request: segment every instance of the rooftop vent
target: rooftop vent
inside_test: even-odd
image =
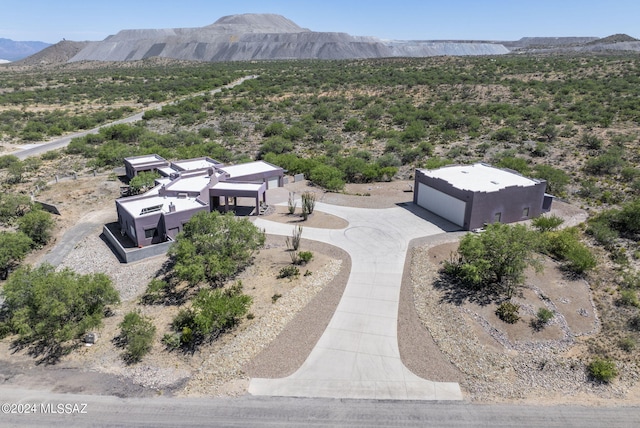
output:
[[[495,181],[492,180],[491,183],[497,185],[499,185],[499,182]]]

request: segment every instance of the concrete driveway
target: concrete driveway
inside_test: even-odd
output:
[[[409,242],[415,238],[436,235],[456,228],[433,216],[439,226],[420,217],[429,214],[411,205],[386,209],[361,209],[324,204],[318,202],[315,209],[346,219],[350,223],[347,228],[338,230],[303,228],[303,238],[329,243],[347,251],[352,259],[352,269],[342,298],[327,328],[303,365],[291,376],[278,379],[251,378],[249,392],[254,395],[367,399],[423,400],[462,400],[462,394],[458,383],[434,382],[420,378],[405,367],[400,358],[397,336],[398,305],[404,264]],[[291,236],[292,226],[257,218],[255,224],[270,234]]]

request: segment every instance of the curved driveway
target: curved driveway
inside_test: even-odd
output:
[[[462,400],[462,394],[458,383],[434,382],[423,379],[409,371],[401,361],[398,347],[397,332],[398,303],[405,259],[410,241],[415,238],[441,234],[445,230],[401,207],[385,209],[361,209],[317,203],[316,210],[339,216],[349,221],[349,227],[339,230],[321,229],[304,227],[302,238],[329,243],[347,251],[352,259],[352,269],[342,298],[327,328],[302,366],[295,373],[285,378],[275,379],[251,378],[249,392],[254,395],[373,399],[432,400]],[[292,225],[273,222],[257,218],[255,224],[270,234],[291,236]]]

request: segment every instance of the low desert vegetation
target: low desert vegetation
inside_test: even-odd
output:
[[[208,156],[229,164],[261,159],[281,166],[293,174],[303,174],[320,191],[341,192],[347,184],[412,178],[414,168],[435,168],[454,163],[489,162],[547,182],[549,192],[589,211],[588,224],[565,228],[558,218],[543,217],[534,221],[532,229],[489,227],[482,237],[462,239],[461,250],[447,268],[468,289],[494,294],[496,305],[507,301],[522,286],[522,267],[534,266],[541,254],[557,261],[568,275],[588,280],[602,321],[602,331],[587,342],[589,360],[598,355],[620,363],[619,368],[638,363],[636,353],[628,351],[640,340],[640,314],[637,305],[640,280],[640,160],[636,149],[640,140],[639,59],[631,55],[507,56],[336,61],[279,61],[219,64],[156,63],[147,60],[128,67],[109,65],[87,69],[60,67],[53,70],[30,69],[24,72],[0,73],[0,145],[42,140],[106,123],[158,102],[177,101],[158,110],[147,110],[141,123],[107,126],[97,133],[74,139],[67,148],[23,161],[12,155],[0,155],[0,276],[11,282],[29,252],[50,242],[55,225],[30,202],[58,173],[109,171],[129,156],[156,153],[169,160]],[[239,270],[247,266],[265,238],[241,221],[234,223],[220,215],[189,226],[171,251],[171,264],[163,275],[150,283],[140,302],[144,304],[190,305],[200,290],[224,292]],[[166,341],[179,347],[213,338],[219,330],[196,327],[206,310],[189,308]],[[259,76],[233,89],[195,96],[250,74]],[[230,235],[205,233],[204,226],[230,230]],[[510,252],[500,253],[497,244],[513,246]],[[14,335],[13,324],[4,323],[4,331]]]

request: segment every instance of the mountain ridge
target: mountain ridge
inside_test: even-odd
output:
[[[471,55],[501,55],[510,53],[563,52],[640,51],[640,41],[624,34],[617,34],[605,38],[591,37],[524,37],[515,41],[441,40],[386,40],[369,36],[355,36],[342,32],[318,32],[303,28],[282,15],[250,13],[224,16],[207,26],[191,28],[137,29],[124,29],[100,41],[60,43],[46,46],[43,50],[21,62],[25,64],[54,64],[93,61],[115,62],[140,60],[154,57],[179,60],[216,62],[223,61],[270,60],[287,59],[356,59],[390,57],[460,56]]]

